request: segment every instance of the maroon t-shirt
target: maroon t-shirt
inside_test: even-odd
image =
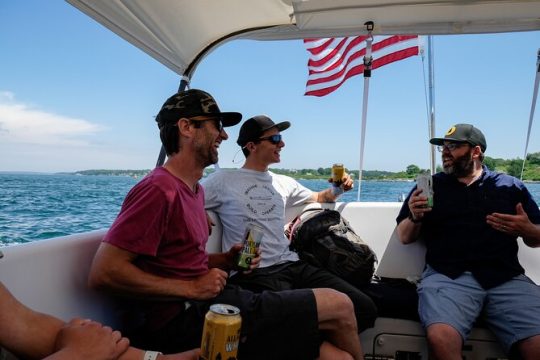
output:
[[[188,280],[204,274],[208,272],[208,255],[205,248],[209,233],[204,206],[204,192],[202,186],[198,185],[195,193],[183,182],[171,174],[164,167],[157,167],[131,189],[125,199],[119,215],[102,241],[139,255],[135,263],[141,270],[160,276]],[[176,306],[167,302],[146,302],[143,307],[146,314],[154,325],[161,325],[181,310],[183,303]]]

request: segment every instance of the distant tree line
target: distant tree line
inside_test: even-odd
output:
[[[149,169],[137,170],[121,170],[99,169],[92,170],[84,170],[75,172],[74,174],[83,175],[95,175],[118,176],[128,176],[137,178],[142,177],[149,173],[150,171]]]
[[[395,172],[376,170],[363,170],[362,177],[365,180],[394,180],[413,179],[420,173],[429,171],[429,169],[422,169],[418,166],[414,164],[409,164],[404,171]],[[491,170],[502,172],[520,178],[523,160],[518,158],[507,160],[508,159],[493,158],[486,156],[483,163]],[[290,176],[295,178],[310,179],[327,179],[331,177],[331,168],[324,168],[320,167],[316,169],[287,169],[271,168],[273,172]],[[540,181],[540,152],[528,153],[523,175],[523,179],[529,181]],[[109,170],[89,170],[79,171],[74,174],[89,175],[98,175],[129,176],[139,178],[146,175],[151,170]],[[359,170],[346,170],[356,179],[359,177]],[[205,170],[205,176],[215,170],[210,167]],[[440,164],[435,171],[442,171]]]
[[[414,179],[420,173],[429,171],[429,169],[423,169],[414,164],[409,164],[404,171],[394,172],[375,170],[363,170],[362,174],[362,178],[366,180],[391,180]],[[514,159],[507,159],[493,158],[486,156],[483,163],[491,170],[506,173],[519,178],[524,160],[518,158]],[[288,175],[296,178],[313,179],[329,178],[331,175],[331,168],[320,168],[316,169],[297,169],[293,170],[285,169],[272,169],[273,172]],[[529,181],[540,181],[540,152],[528,154],[523,173],[523,179]],[[359,174],[359,170],[347,170],[354,178],[358,178]],[[438,172],[442,171],[442,167],[439,165],[436,170]]]
[[[498,158],[497,159],[486,157],[484,163],[489,169],[506,173],[519,178],[522,170],[523,160],[519,158],[507,160]],[[536,181],[540,181],[540,152],[527,154],[523,175],[523,180]]]

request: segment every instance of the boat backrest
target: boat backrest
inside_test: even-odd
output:
[[[114,326],[119,325],[115,314],[112,300],[104,295],[87,287],[87,277],[95,252],[107,230],[96,231],[0,248],[2,255],[0,259],[0,279],[16,298],[27,306],[35,310],[53,315],[67,321],[75,317],[90,318]]]
[[[208,214],[212,220],[214,224],[212,227],[211,233],[207,242],[206,249],[208,253],[217,253],[222,252],[221,245],[221,240],[223,229],[221,221],[216,213],[212,211],[207,211]]]
[[[381,277],[406,279],[413,280],[420,277],[425,264],[425,246],[422,241],[406,245],[401,244],[396,232],[396,218],[402,205],[398,202],[351,202],[347,203],[316,203],[288,208],[286,210],[286,221],[290,221],[304,210],[311,207],[337,209],[349,222],[354,230],[363,240],[367,242],[377,255],[379,261],[375,274]],[[540,283],[540,262],[537,261],[539,250],[528,247],[519,239],[519,259],[528,276],[539,285]],[[218,216],[214,212],[209,212],[215,224],[207,245],[207,252],[212,253],[221,251],[221,242],[222,226]]]
[[[288,209],[286,213],[288,222],[305,208],[315,206],[334,209],[340,211],[343,217],[347,219],[354,230],[373,250],[377,254],[378,262],[375,275],[392,278],[412,278],[419,277],[424,266],[425,247],[421,242],[409,245],[404,245],[400,243],[395,230],[396,226],[395,219],[398,214],[402,204],[398,202],[350,202],[348,203],[334,203],[316,204]]]
[[[423,269],[425,249],[422,243],[407,245],[402,245],[399,241],[395,232],[395,220],[402,203],[365,202],[355,202],[353,203],[313,203],[305,205],[287,208],[285,215],[287,223],[293,219],[304,210],[310,208],[326,208],[338,210],[349,222],[351,226],[362,239],[367,242],[377,255],[379,262],[376,272],[379,276],[398,278],[418,277]],[[210,210],[209,214],[215,224],[206,247],[209,253],[221,252],[221,242],[222,226],[218,216]],[[404,262],[407,266],[401,266]]]
[[[0,279],[21,302],[38,311],[54,315],[64,320],[68,320],[74,317],[90,318],[115,327],[119,326],[114,301],[105,295],[87,287],[87,276],[95,253],[106,230],[96,231],[0,248]],[[370,245],[380,259],[376,273],[382,276],[379,272],[386,265],[386,277],[403,278],[419,276],[424,264],[423,245],[419,243],[414,245],[402,245],[397,238],[395,230],[395,218],[400,209],[401,203],[338,203],[334,204],[312,204],[308,206],[331,208],[340,211],[360,237]],[[536,283],[540,283],[540,264],[537,260],[540,250],[527,247],[519,239],[519,258],[527,273]],[[207,245],[207,252],[212,253],[221,252],[221,242],[222,226],[217,215],[209,213],[215,223]],[[307,206],[289,208],[286,213],[287,220],[291,220]]]

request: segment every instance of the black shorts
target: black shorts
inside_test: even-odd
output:
[[[200,347],[204,317],[211,304],[222,303],[233,305],[239,308],[242,318],[241,339],[239,349],[239,359],[269,359],[316,359],[319,355],[319,348],[322,341],[319,333],[316,301],[312,290],[304,289],[274,292],[267,291],[257,294],[233,285],[227,285],[223,292],[218,296],[210,301],[192,302],[190,307],[175,318],[162,328],[154,332],[139,331],[131,337],[132,344],[143,349],[160,351],[164,353],[173,353]]]
[[[334,274],[324,269],[314,266],[303,260],[292,262],[287,262],[263,268],[258,268],[247,274],[238,273],[231,277],[230,282],[243,288],[257,292],[261,292],[265,290],[278,291],[294,289],[317,288],[330,288],[341,292],[347,295],[352,301],[354,306],[358,329],[362,331],[373,326],[377,315],[377,307],[371,298],[360,289],[356,287]]]

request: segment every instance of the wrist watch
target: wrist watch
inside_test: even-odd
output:
[[[409,220],[415,224],[421,223],[422,221],[422,219],[416,219],[414,218],[412,213],[409,213],[408,218]]]
[[[144,354],[143,360],[156,360],[158,356],[162,354],[161,352],[151,351],[146,351]]]

